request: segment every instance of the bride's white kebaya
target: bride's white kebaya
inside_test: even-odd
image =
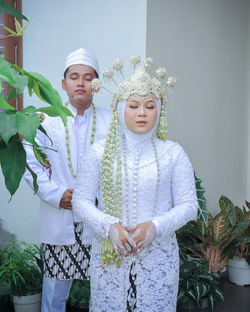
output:
[[[135,73],[117,86],[112,98],[113,117],[106,140],[95,143],[78,167],[77,182],[73,197],[73,208],[79,219],[93,228],[95,234],[92,245],[90,273],[91,281],[91,296],[90,311],[140,311],[176,312],[176,301],[178,289],[179,264],[178,248],[175,231],[196,217],[198,207],[194,179],[194,173],[188,157],[179,144],[166,140],[166,91],[173,88],[176,82],[174,77],[166,78],[166,70],[162,67],[156,70],[156,77],[151,77],[153,61],[148,57],[144,62],[144,68],[139,66],[140,60],[139,56],[132,56],[131,61]],[[122,76],[123,62],[118,59],[113,62],[113,68],[104,69],[104,80],[114,80],[114,69]],[[92,87],[96,90],[102,86],[100,80],[93,80]],[[96,196],[98,200],[98,207],[95,207]]]

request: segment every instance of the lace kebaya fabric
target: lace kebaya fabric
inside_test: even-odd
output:
[[[175,231],[191,220],[196,218],[198,208],[194,178],[194,172],[188,157],[180,145],[170,141],[163,142],[155,137],[155,145],[157,150],[160,169],[160,178],[158,200],[154,216],[155,187],[157,182],[157,166],[152,145],[150,141],[139,151],[127,145],[127,154],[128,200],[128,217],[125,208],[123,209],[122,222],[123,226],[132,226],[136,215],[136,224],[148,221],[153,221],[156,227],[156,237],[151,244],[146,247],[136,255],[126,258],[122,256],[121,267],[117,268],[114,264],[102,268],[101,249],[101,241],[103,237],[107,239],[110,226],[119,221],[117,218],[103,213],[100,180],[101,165],[105,141],[101,141],[94,143],[79,165],[75,191],[73,197],[73,208],[78,218],[93,228],[95,233],[92,244],[90,268],[91,290],[91,296],[90,311],[99,312],[123,312],[127,311],[128,290],[130,285],[129,276],[132,262],[134,263],[133,272],[136,276],[136,306],[138,312],[175,312],[178,288],[179,268],[179,257]],[[135,165],[138,173],[137,184],[133,184]],[[95,199],[97,195],[99,205],[97,209],[95,206]],[[133,211],[135,197],[136,195],[136,211]],[[124,161],[122,156],[123,172],[122,171],[124,182]],[[123,195],[123,208],[125,206],[125,199]],[[123,182],[123,194],[126,187]]]

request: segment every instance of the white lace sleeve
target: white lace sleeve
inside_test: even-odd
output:
[[[80,162],[78,166],[77,176],[76,183],[73,195],[72,202],[72,206],[75,213],[80,220],[89,225],[100,235],[108,239],[108,234],[110,226],[115,223],[120,221],[116,218],[106,214],[98,209],[95,205],[95,201],[100,188],[101,155],[97,155],[97,151],[95,149],[93,145],[87,153]]]
[[[171,182],[173,201],[174,205],[172,209],[160,216],[153,218],[153,221],[156,227],[156,234],[157,238],[159,238],[177,230],[191,220],[195,219],[197,214],[198,205],[194,177],[194,172],[191,164],[187,155],[182,148],[178,145],[178,151],[176,156],[174,159],[174,164],[172,170],[172,184]]]

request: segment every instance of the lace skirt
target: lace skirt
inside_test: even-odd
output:
[[[174,235],[168,236],[160,242],[156,241],[150,246],[144,249],[136,255],[128,258],[122,257],[121,267],[117,268],[114,264],[101,268],[101,237],[95,236],[92,243],[90,271],[91,283],[91,289],[90,312],[151,312],[153,307],[153,312],[175,312],[178,288],[179,255],[176,240]]]
[[[43,258],[44,276],[61,280],[75,279],[88,280],[89,276],[88,269],[89,271],[90,253],[90,245],[82,245],[81,239],[83,227],[82,223],[74,223],[74,229],[76,242],[72,245],[60,245],[42,244]]]

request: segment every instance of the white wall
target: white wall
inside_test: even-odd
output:
[[[29,18],[31,22],[24,37],[24,68],[29,71],[35,71],[44,75],[60,93],[65,102],[67,97],[61,90],[61,82],[66,54],[80,47],[84,47],[93,51],[98,58],[101,68],[111,65],[113,59],[119,57],[127,61],[129,56],[136,53],[144,57],[146,53],[146,0],[126,0],[108,0],[104,1],[98,0],[85,1],[81,0],[23,0],[23,14]],[[4,186],[2,174],[0,174],[0,190],[1,194],[0,217],[3,221],[3,227],[8,231],[17,235],[17,239],[22,239],[29,242],[38,241],[38,221],[39,201],[23,180],[20,188],[14,196],[12,202],[8,203],[9,195]],[[109,93],[102,92],[95,101],[96,105],[109,107]],[[30,98],[26,95],[24,99],[24,105],[40,105],[40,101],[34,97]]]
[[[147,56],[151,56],[161,64],[166,66],[171,75],[177,75],[179,82],[173,94],[169,97],[168,112],[168,138],[179,142],[186,150],[190,156],[197,174],[203,181],[207,197],[209,210],[216,212],[219,198],[223,194],[232,199],[235,204],[241,205],[247,197],[247,190],[248,117],[247,80],[247,38],[248,0],[174,0],[148,0],[147,39]]]

